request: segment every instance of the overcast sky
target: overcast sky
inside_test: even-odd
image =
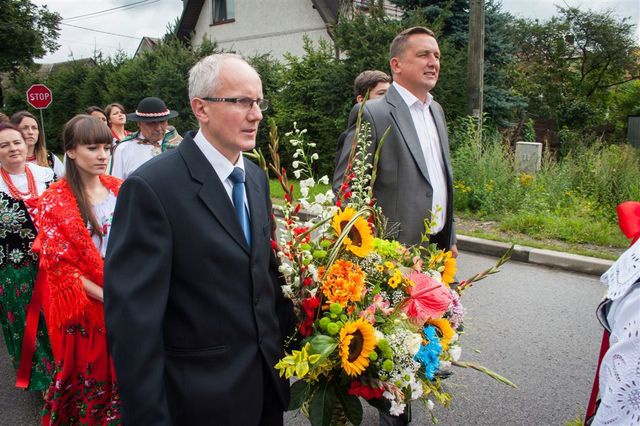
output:
[[[58,42],[60,46],[58,51],[37,61],[45,63],[92,57],[95,50],[102,51],[104,55],[110,56],[120,49],[132,56],[143,36],[160,37],[166,32],[167,25],[179,18],[182,12],[182,0],[32,0],[35,4],[48,5],[50,10],[58,12],[64,18]],[[570,5],[597,11],[612,10],[620,17],[631,17],[636,27],[636,38],[640,41],[640,0],[590,0],[586,1],[570,0],[502,0],[503,9],[517,16],[529,18],[547,19],[557,12],[554,4]],[[91,16],[78,17],[113,8],[117,9]],[[88,29],[112,33],[106,34]],[[89,29],[75,28],[82,27]]]

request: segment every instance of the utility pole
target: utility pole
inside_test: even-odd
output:
[[[484,0],[470,0],[469,33],[468,56],[468,75],[467,92],[466,113],[480,120],[483,110],[484,74],[484,40],[485,34],[484,15]]]

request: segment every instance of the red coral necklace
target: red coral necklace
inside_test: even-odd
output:
[[[18,189],[13,182],[10,175],[4,168],[0,167],[0,172],[2,179],[8,187],[9,191],[14,198],[20,200],[28,199],[37,197],[37,189],[34,177],[29,167],[25,165],[25,172],[27,180],[28,187],[27,192],[23,192]]]

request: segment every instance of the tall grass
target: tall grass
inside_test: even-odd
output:
[[[632,147],[625,145],[607,145],[600,141],[590,141],[575,149],[559,160],[548,154],[543,157],[541,170],[534,175],[518,172],[514,167],[513,149],[506,143],[499,133],[486,127],[479,128],[471,118],[463,118],[453,125],[452,137],[455,196],[455,208],[460,211],[466,211],[485,218],[497,220],[503,229],[527,234],[533,237],[564,239],[569,242],[591,243],[610,246],[624,246],[628,243],[617,228],[615,206],[621,202],[631,200],[640,200],[640,153]]]

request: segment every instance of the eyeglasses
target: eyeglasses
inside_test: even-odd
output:
[[[209,97],[202,97],[202,99],[211,102],[225,102],[238,104],[248,110],[252,108],[254,103],[256,104],[261,111],[266,111],[269,105],[269,101],[266,99],[252,99],[247,97],[239,98],[231,98]]]

